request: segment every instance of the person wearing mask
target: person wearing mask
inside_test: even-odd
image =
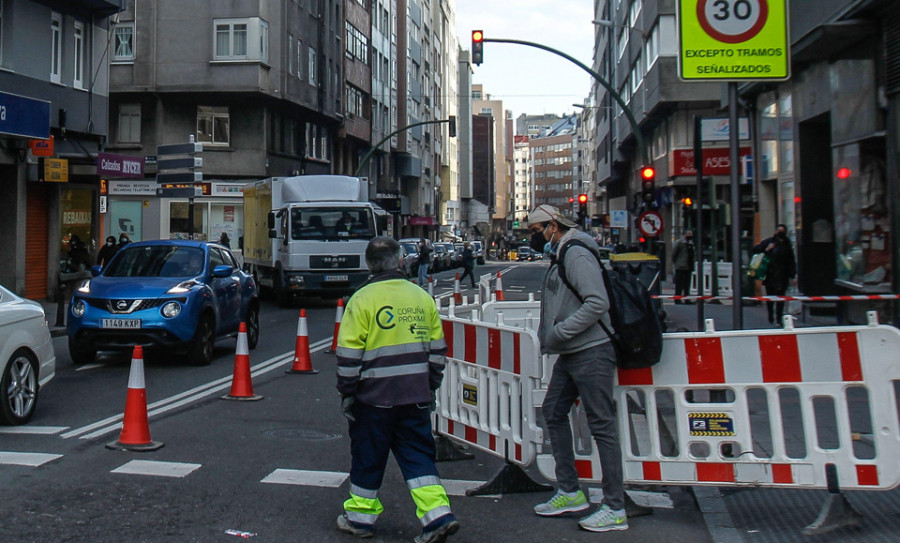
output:
[[[688,296],[690,293],[690,281],[695,262],[695,256],[692,230],[686,230],[681,238],[675,242],[672,251],[672,260],[674,271],[675,296]],[[680,304],[682,300],[676,300],[675,303]]]
[[[464,268],[464,272],[460,279],[461,282],[468,276],[471,280],[471,284],[474,289],[475,285],[475,281],[473,269],[474,269],[474,256],[470,242],[465,242],[461,260],[461,262]]]
[[[118,249],[120,249],[126,245],[131,242],[130,238],[127,233],[123,232],[122,232],[119,237],[119,244]]]
[[[436,446],[432,431],[431,414],[435,408],[435,395],[442,382],[447,349],[441,319],[433,300],[421,289],[411,284],[400,268],[401,258],[399,242],[389,237],[380,236],[372,239],[366,248],[365,259],[372,276],[348,301],[337,338],[337,389],[341,396],[341,409],[349,424],[351,458],[349,498],[343,504],[344,513],[337,518],[337,530],[361,538],[374,537],[374,524],[384,509],[379,497],[389,453],[393,453],[415,503],[423,534],[413,539],[417,543],[441,543],[458,531],[459,526],[435,465]],[[399,314],[412,319],[400,324],[396,318]]]
[[[432,250],[428,245],[424,238],[420,238],[419,246],[418,271],[418,282],[419,286],[425,288],[428,282],[428,272],[431,261]]]
[[[539,337],[542,353],[558,354],[542,406],[542,410],[553,453],[558,491],[549,501],[536,505],[533,509],[538,516],[552,516],[587,510],[591,506],[580,487],[575,462],[569,412],[579,397],[586,412],[589,429],[597,447],[603,475],[603,501],[600,509],[579,521],[579,527],[588,531],[601,532],[627,529],[621,452],[613,396],[613,384],[616,373],[616,354],[608,336],[598,321],[602,318],[608,330],[612,327],[609,315],[610,304],[599,263],[599,250],[590,235],[577,230],[575,223],[553,206],[541,204],[528,215],[528,223],[532,236],[530,246],[538,252],[549,241],[551,263],[542,282]],[[561,247],[576,239],[585,245],[573,245],[566,249],[564,265],[571,289],[561,280],[557,260]]]
[[[116,238],[111,235],[106,238],[104,246],[99,250],[97,262],[101,268],[105,268],[118,250],[118,246],[116,244]]]
[[[766,290],[766,295],[784,296],[789,286],[795,282],[796,270],[796,261],[790,241],[787,236],[787,227],[783,224],[778,224],[774,236],[764,240],[753,248],[753,253],[765,253],[769,259],[763,284]],[[767,301],[768,323],[781,323],[781,318],[784,313],[784,301],[775,302]]]

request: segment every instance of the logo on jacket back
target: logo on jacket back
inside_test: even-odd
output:
[[[387,330],[395,327],[397,325],[394,321],[395,316],[392,312],[393,308],[392,306],[384,306],[377,310],[375,317],[376,323],[380,328]]]

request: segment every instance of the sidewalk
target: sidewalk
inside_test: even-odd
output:
[[[45,300],[37,300],[37,302],[41,304],[44,310],[46,318],[49,324],[51,337],[59,337],[67,335],[65,324],[66,313],[62,315],[63,319],[63,326],[57,326],[58,318],[58,305],[56,302],[52,302]],[[66,303],[65,309],[68,310],[68,303]]]

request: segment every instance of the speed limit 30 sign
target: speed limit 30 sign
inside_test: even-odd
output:
[[[784,80],[790,77],[790,62],[788,20],[788,0],[679,0],[678,21],[680,49],[679,60],[679,74],[682,79],[694,80],[746,81],[751,80]]]

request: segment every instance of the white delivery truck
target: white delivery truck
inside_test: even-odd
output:
[[[268,178],[246,186],[243,191],[245,228],[243,245],[244,269],[253,274],[260,286],[271,290],[278,301],[287,303],[296,295],[337,297],[350,294],[368,278],[369,272],[365,260],[365,250],[369,241],[378,233],[376,214],[383,211],[368,200],[368,183],[362,178],[334,175],[306,175],[302,176]]]

